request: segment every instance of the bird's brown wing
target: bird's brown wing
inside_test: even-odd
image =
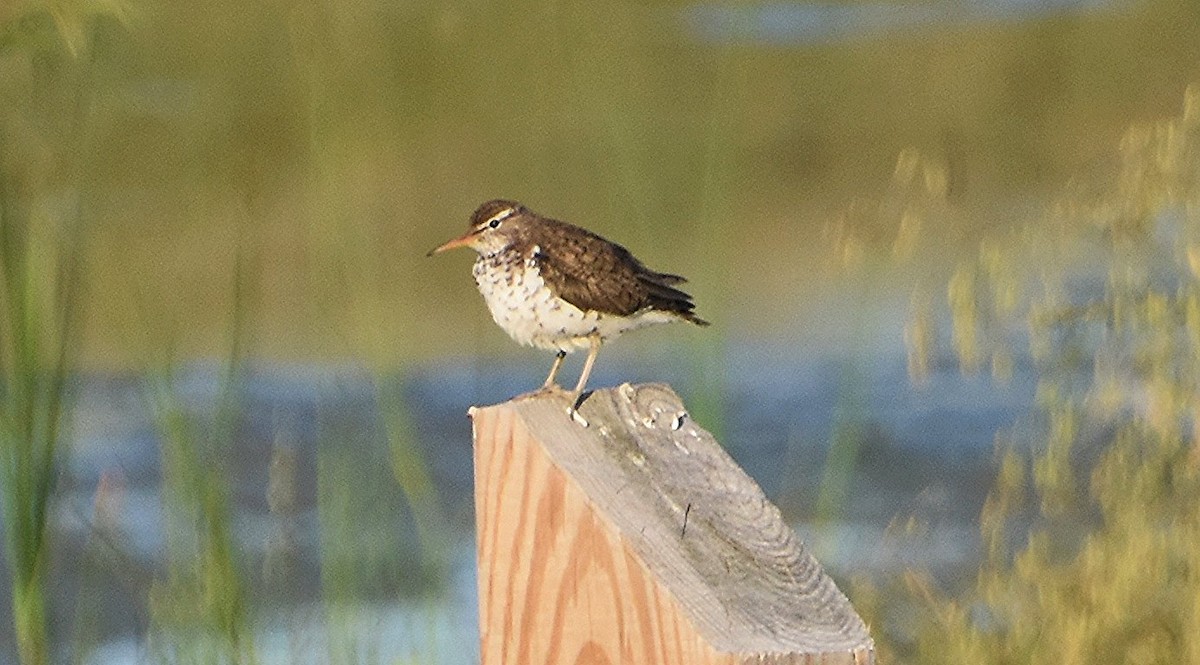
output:
[[[580,232],[558,236],[555,243],[537,247],[533,258],[539,267],[541,276],[554,292],[568,302],[582,310],[593,310],[608,314],[629,315],[646,306],[646,290],[637,276],[637,262],[627,250],[580,229]]]
[[[562,239],[551,247],[539,247],[534,258],[547,285],[566,301],[581,309],[626,316],[645,309],[655,309],[677,313],[683,318],[703,325],[707,323],[693,315],[694,305],[689,295],[672,286],[686,281],[680,276],[656,272],[647,268],[623,247],[579,228],[578,232],[558,235]],[[545,220],[550,223],[566,224]]]

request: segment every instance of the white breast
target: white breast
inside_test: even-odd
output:
[[[671,314],[654,310],[646,310],[627,317],[604,315],[593,310],[584,311],[553,295],[541,276],[535,259],[515,256],[510,252],[491,257],[480,257],[474,266],[473,272],[477,285],[487,304],[495,322],[518,343],[539,348],[569,352],[590,346],[589,336],[598,332],[603,339],[611,339],[631,329],[676,320]],[[504,266],[517,259],[521,260],[523,269],[505,271]],[[538,254],[535,246],[530,256]]]

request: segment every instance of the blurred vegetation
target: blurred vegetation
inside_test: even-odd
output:
[[[160,440],[162,509],[165,540],[165,574],[153,582],[147,599],[151,624],[145,643],[151,658],[162,663],[256,663],[248,560],[240,550],[233,526],[236,517],[231,496],[233,448],[236,444],[241,404],[241,389],[246,362],[244,346],[246,337],[247,295],[255,289],[240,252],[232,278],[232,307],[226,362],[217,383],[218,393],[211,413],[196,413],[178,395],[175,358],[164,357],[158,370],[152,372],[146,389]]]
[[[17,655],[23,665],[44,665],[56,657],[47,606],[55,489],[63,454],[60,448],[69,405],[68,376],[75,370],[81,338],[79,327],[83,310],[84,237],[89,207],[86,179],[92,137],[93,53],[90,34],[96,22],[120,19],[117,3],[104,7],[37,5],[0,10],[0,113],[0,500],[6,560],[12,588],[11,608]]]
[[[426,261],[423,252],[458,230],[478,201],[500,195],[523,199],[540,210],[577,221],[631,246],[652,265],[688,274],[707,317],[758,329],[802,323],[807,296],[830,276],[814,269],[826,247],[815,240],[829,215],[850,200],[877,195],[897,154],[913,146],[946,164],[948,195],[990,224],[1007,213],[1014,191],[1037,195],[1101,153],[1095,137],[1117,134],[1131,116],[1162,110],[1200,54],[1188,28],[1200,24],[1190,0],[1149,0],[1124,11],[1067,16],[1006,30],[987,25],[938,33],[936,40],[908,33],[813,47],[800,34],[793,48],[703,41],[688,29],[684,4],[567,3],[549,12],[544,4],[524,1],[481,7],[429,2],[266,2],[141,0],[122,13],[125,30],[103,22],[92,29],[93,77],[100,89],[90,107],[88,276],[94,298],[106,306],[89,309],[84,354],[91,367],[134,367],[165,335],[147,336],[129,294],[137,291],[188,356],[220,353],[224,332],[203,313],[228,310],[226,282],[240,233],[263,248],[263,284],[254,304],[261,344],[254,354],[276,358],[369,357],[400,365],[413,357],[509,349],[479,308],[434,306],[475,297],[461,259]],[[754,299],[731,298],[737,266],[757,266]],[[54,3],[55,15],[82,16],[107,2]],[[722,357],[719,339],[695,363]],[[704,345],[715,335],[673,332]],[[0,15],[10,33],[26,19]]]
[[[0,5],[0,436],[5,557],[12,582],[16,648],[23,665],[42,665],[64,651],[80,662],[102,638],[79,612],[76,646],[47,625],[49,527],[73,372],[114,369],[141,373],[160,444],[165,559],[146,588],[145,656],[166,662],[254,662],[263,656],[264,617],[292,599],[301,472],[283,426],[275,430],[265,497],[273,529],[262,561],[242,549],[234,506],[245,374],[261,359],[352,360],[366,367],[380,421],[365,423],[321,410],[315,476],[321,631],[297,620],[293,657],[301,663],[387,660],[362,602],[403,594],[423,600],[445,589],[451,537],[402,389],[409,364],[426,356],[510,349],[478,303],[462,260],[427,263],[423,252],[459,229],[478,200],[508,195],[621,240],[654,266],[689,275],[702,312],[722,333],[686,331],[694,413],[714,432],[724,427],[725,346],[734,335],[782,329],[789,344],[822,325],[807,309],[820,296],[867,301],[891,296],[883,255],[910,265],[949,259],[979,233],[1102,155],[1102,141],[1133,117],[1160,110],[1200,59],[1192,0],[1151,0],[1117,11],[925,34],[919,31],[822,45],[707,42],[687,28],[686,4],[512,2],[488,5],[425,2],[24,0]],[[990,238],[948,281],[954,344],[964,367],[1009,374],[1026,340],[1043,374],[1044,446],[1007,456],[984,522],[988,558],[977,586],[961,597],[942,594],[927,576],[856,602],[876,607],[884,654],[930,660],[976,647],[1018,663],[1047,635],[1089,648],[1098,629],[1151,661],[1197,629],[1184,594],[1149,597],[1164,587],[1195,591],[1195,459],[1191,422],[1200,310],[1196,300],[1195,96],[1180,120],[1130,132],[1118,177],[1067,197],[1044,221]],[[832,448],[818,498],[820,519],[836,521],[850,488],[865,418],[858,368],[849,365]],[[912,295],[910,368],[916,379],[928,373],[939,339],[929,281]],[[199,409],[180,394],[180,370],[195,357],[223,358],[215,406]],[[826,324],[838,347],[870,349],[869,333],[892,324],[860,314],[847,341],[845,320]],[[948,236],[951,215],[979,218]],[[851,282],[830,263],[863,267]],[[121,557],[97,556],[97,567],[123,565]],[[1117,612],[1122,599],[1142,610]]]
[[[244,557],[240,555],[232,528],[234,516],[230,497],[228,459],[236,417],[237,376],[230,374],[223,379],[217,412],[206,418],[190,414],[177,397],[171,372],[165,369],[164,376],[155,380],[150,390],[162,440],[163,478],[163,530],[166,536],[166,574],[152,585],[148,600],[152,625],[146,640],[150,657],[160,662],[183,663],[255,663],[254,641],[250,621],[249,588]]]
[[[980,519],[984,558],[974,582],[959,593],[941,590],[935,575],[917,569],[890,585],[860,584],[855,599],[873,623],[883,662],[934,663],[1200,663],[1200,656],[1200,492],[1200,86],[1187,91],[1180,116],[1131,128],[1123,140],[1110,176],[1073,187],[1041,218],[1000,237],[982,239],[977,256],[955,270],[947,285],[953,347],[964,371],[978,371],[989,357],[997,380],[1003,380],[1014,358],[1028,358],[1037,373],[1040,416],[998,439],[999,472]],[[918,358],[930,352],[926,333],[910,335]],[[930,331],[937,325],[925,320],[912,329]]]

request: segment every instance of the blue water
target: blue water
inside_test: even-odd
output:
[[[724,363],[724,445],[782,509],[829,570],[837,576],[894,569],[914,562],[935,570],[969,569],[976,551],[974,522],[990,479],[994,435],[1031,409],[1034,383],[1026,371],[1004,386],[983,377],[963,377],[947,362],[922,388],[911,385],[902,358],[795,360],[782,348],[743,346],[730,349]],[[282,449],[294,460],[296,505],[286,518],[292,567],[283,590],[264,585],[253,592],[272,594],[271,613],[259,619],[257,644],[266,662],[293,662],[299,638],[323,653],[329,637],[319,581],[322,552],[316,502],[316,459],[323,440],[361,472],[355,491],[398,493],[390,471],[377,390],[403,397],[413,437],[428,463],[446,521],[445,568],[433,591],[421,592],[417,582],[380,590],[346,606],[339,636],[356,635],[362,648],[391,658],[436,653],[436,663],[470,663],[476,659],[469,405],[499,402],[539,385],[544,364],[463,363],[413,367],[406,375],[378,378],[352,366],[274,366],[253,368],[245,377],[238,398],[241,410],[233,448],[213,465],[229,475],[237,549],[253,574],[261,570],[282,519],[270,512],[266,499],[271,456]],[[104,478],[114,496],[119,563],[96,579],[80,580],[73,566],[59,562],[55,575],[57,623],[69,625],[71,600],[84,580],[107,607],[96,663],[133,663],[141,658],[148,586],[165,564],[159,441],[141,380],[128,374],[78,378],[69,461],[55,525],[61,560],[73,561],[92,549],[97,488]],[[845,504],[815,527],[812,522],[835,431],[849,427],[860,433]],[[421,553],[404,534],[412,532],[402,502],[381,502],[362,516],[362,534],[392,533],[391,554],[401,571],[418,569]],[[680,387],[688,384],[679,365],[630,364],[616,348],[598,366],[594,386],[615,385],[624,380],[666,380]],[[202,423],[220,398],[217,365],[199,364],[182,369],[174,390]],[[931,533],[921,541],[889,544],[888,524],[907,513],[931,521]]]
[[[944,0],[934,3],[774,3],[740,6],[712,3],[689,6],[680,15],[688,33],[703,42],[773,45],[816,45],[890,34],[914,33],[928,28],[947,29],[1005,24],[1066,16],[1075,16],[1117,11],[1129,7],[1130,3],[1119,0],[989,0],[959,1]]]

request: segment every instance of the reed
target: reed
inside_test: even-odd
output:
[[[165,575],[155,580],[149,592],[151,626],[147,641],[149,653],[161,662],[232,663],[257,663],[250,597],[251,580],[233,530],[229,464],[241,410],[240,396],[245,366],[244,347],[250,295],[254,288],[243,252],[239,251],[233,272],[228,352],[217,382],[217,397],[208,413],[184,402],[179,396],[176,359],[167,356],[147,375],[146,392],[159,436],[162,462],[162,500],[166,566]]]
[[[1196,394],[1200,389],[1200,198],[1200,86],[1188,90],[1180,116],[1131,128],[1122,140],[1111,178],[1067,191],[1045,216],[1005,241],[985,240],[975,260],[960,265],[948,288],[958,355],[968,369],[1022,344],[1039,377],[1039,417],[1028,426],[999,437],[997,475],[979,520],[984,557],[974,581],[961,591],[943,590],[928,571],[910,570],[903,580],[881,588],[859,586],[860,609],[874,615],[882,655],[913,663],[1087,663],[1116,659],[1144,663],[1198,662],[1200,649],[1193,638],[1200,626],[1195,600],[1200,594],[1200,453]]]
[[[0,430],[0,515],[3,519],[5,553],[13,591],[11,601],[18,658],[24,665],[41,665],[53,659],[46,595],[52,542],[51,516],[70,399],[70,378],[78,354],[84,297],[83,258],[87,179],[87,148],[90,144],[93,58],[89,40],[96,21],[120,16],[121,2],[114,2],[108,10],[89,13],[71,7],[59,12],[31,4],[0,15],[0,58],[12,65],[0,90],[5,100],[0,106]],[[19,63],[40,64],[23,70]]]
[[[22,664],[40,665],[49,661],[51,655],[46,623],[46,589],[50,550],[49,516],[61,454],[60,445],[65,411],[68,407],[68,375],[74,358],[79,283],[78,238],[74,229],[36,228],[29,224],[30,211],[23,206],[11,180],[0,176],[0,329],[0,394],[0,467],[5,549],[13,591],[12,604],[18,653]]]

